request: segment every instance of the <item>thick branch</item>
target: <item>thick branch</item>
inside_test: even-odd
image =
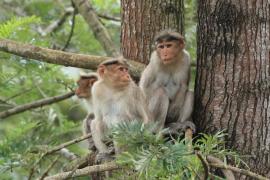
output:
[[[111,58],[113,57],[94,56],[90,55],[78,54],[66,52],[44,48],[27,44],[18,43],[18,42],[10,40],[4,39],[0,39],[0,50],[6,52],[27,58],[54,64],[58,64],[60,65],[76,67],[90,69],[96,69],[97,66],[103,61]],[[137,78],[141,75],[140,74],[145,67],[145,65],[141,63],[135,61],[129,60],[129,62],[131,66],[131,68],[130,68],[132,76]]]
[[[219,159],[213,156],[209,155],[206,157],[206,159],[208,163],[217,164],[215,163],[220,164],[224,164],[223,161],[222,161]],[[235,180],[234,174],[233,174],[231,170],[225,169],[221,169],[222,172],[227,179],[231,180]]]
[[[3,119],[12,115],[23,112],[27,110],[32,109],[46,105],[48,105],[57,102],[61,101],[70,97],[74,95],[74,92],[70,92],[63,95],[47,98],[30,103],[18,106],[3,112],[0,112],[0,119]]]
[[[119,53],[109,34],[106,29],[99,20],[98,16],[94,10],[94,9],[91,4],[90,1],[86,0],[73,0],[73,2],[77,8],[79,13],[81,14],[89,26],[92,30],[96,38],[100,43],[106,52],[108,56],[117,56],[120,54]]]
[[[107,162],[109,163],[100,164],[102,165],[89,166],[82,169],[77,169],[76,171],[72,172],[72,171],[61,173],[45,178],[45,180],[59,180],[72,177],[77,177],[84,176],[97,172],[109,171],[119,169],[120,167],[114,162]]]

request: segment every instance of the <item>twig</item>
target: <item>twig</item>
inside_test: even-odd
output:
[[[61,17],[61,18],[53,22],[43,30],[40,27],[39,29],[39,33],[43,36],[45,36],[55,31],[60,27],[63,25],[67,18],[67,17],[71,15],[74,11],[72,7],[68,7],[70,8],[66,8],[65,12]]]
[[[21,105],[18,106],[3,112],[0,112],[0,120],[15,114],[23,112],[27,110],[33,109],[39,107],[61,101],[70,97],[74,95],[74,92],[70,92],[63,95],[47,98],[43,99],[33,102],[27,104]]]
[[[71,39],[73,35],[75,24],[75,18],[77,13],[77,9],[75,8],[73,11],[72,19],[72,23],[70,32],[66,43],[65,44],[65,45],[62,49],[62,51],[66,51],[64,50],[69,46]],[[74,9],[75,5],[74,4],[71,0],[71,2],[73,6]]]
[[[61,149],[73,144],[77,143],[86,139],[92,136],[90,133],[75,139],[62,144],[51,149],[42,154],[40,158],[38,160],[33,166],[30,171],[28,178],[28,180],[32,180],[31,179],[35,171],[37,166],[41,161],[46,156],[50,154],[52,154],[57,151],[61,150]]]
[[[242,169],[228,165],[217,163],[209,163],[209,166],[217,168],[225,169],[230,170],[234,172],[249,176],[256,179],[263,180],[270,180],[269,178],[265,177],[262,176],[247,170]]]
[[[90,166],[86,167],[82,169],[78,169],[71,175],[73,176],[69,176],[71,172],[70,171],[68,172],[61,173],[51,176],[45,178],[45,180],[59,180],[64,179],[68,177],[78,177],[87,175],[98,172],[110,171],[113,170],[120,169],[120,168],[116,163],[112,161],[112,162],[105,163],[100,165]]]
[[[96,154],[97,153],[90,153],[85,156],[77,158],[67,165],[66,164],[63,168],[63,171],[71,171],[76,167],[78,167],[80,169],[90,165],[94,165],[94,161]]]
[[[51,154],[55,152],[60,150],[61,149],[71,145],[77,143],[86,139],[87,139],[92,136],[90,132],[89,134],[87,134],[78,138],[72,140],[62,144],[51,149],[46,152],[45,155]]]
[[[12,95],[12,96],[7,98],[6,100],[5,98],[5,102],[9,102],[8,101],[22,95],[24,95],[28,92],[32,91],[34,88],[35,87],[30,87],[32,88],[24,89],[23,91],[16,93],[18,94]]]
[[[202,179],[207,180],[208,179],[209,173],[209,169],[210,169],[207,161],[203,158],[202,154],[198,151],[195,151],[195,153],[200,160],[203,166],[204,170],[204,178]]]
[[[57,162],[60,156],[59,156],[56,158],[55,159],[47,169],[46,171],[45,169],[45,171],[39,179],[39,180],[43,180],[46,176],[48,176],[49,171],[50,171]]]
[[[97,15],[101,18],[114,21],[121,22],[121,18],[111,16],[107,14],[101,13],[97,13]]]

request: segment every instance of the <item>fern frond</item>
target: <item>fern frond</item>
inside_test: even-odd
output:
[[[0,38],[8,38],[11,34],[11,33],[15,31],[20,27],[27,25],[31,23],[36,23],[40,22],[40,18],[35,16],[31,16],[29,17],[14,17],[10,20],[2,24],[0,24]]]

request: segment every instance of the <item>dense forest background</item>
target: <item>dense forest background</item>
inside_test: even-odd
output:
[[[145,48],[135,56],[131,53],[141,47],[134,48],[135,41],[141,42],[139,38],[132,40],[138,31],[145,36],[147,26],[143,27],[143,19],[152,18],[155,13],[160,13],[153,9],[155,0],[133,2],[122,0],[83,0],[79,1],[49,0],[2,0],[0,4],[0,41],[0,50],[0,124],[0,179],[42,179],[51,174],[58,174],[59,170],[70,169],[71,162],[87,155],[89,151],[85,142],[76,143],[55,152],[44,158],[54,147],[82,136],[81,124],[87,113],[84,103],[73,95],[80,72],[84,71],[88,72],[94,70],[99,61],[107,57],[116,56],[120,52],[130,59],[146,63],[151,50],[149,39],[143,44]],[[186,0],[157,2],[162,9],[162,13],[169,14],[163,24],[158,24],[156,30],[166,27],[170,27],[171,19],[178,19],[181,25],[176,27],[186,38],[186,48],[190,53],[192,61],[192,78],[189,89],[196,87],[196,107],[197,124],[202,131],[211,132],[232,127],[227,133],[231,134],[225,138],[232,137],[242,142],[242,138],[251,139],[250,147],[252,146],[252,138],[256,138],[253,129],[245,128],[251,126],[259,131],[261,127],[267,129],[270,120],[267,121],[269,105],[267,98],[269,86],[267,82],[269,71],[267,75],[267,57],[262,55],[267,48],[268,40],[258,40],[259,44],[254,40],[262,38],[257,33],[259,28],[262,34],[269,31],[269,11],[267,2],[258,5],[242,2],[237,6],[230,2],[209,1],[201,2]],[[202,165],[196,157],[189,159],[180,159],[180,165],[175,163],[173,168],[169,170],[161,167],[159,163],[164,165],[176,155],[172,152],[170,157],[165,156],[162,161],[148,162],[154,166],[146,170],[145,161],[136,162],[146,173],[144,178],[151,177],[151,173],[160,177],[180,178],[183,174],[188,177],[197,178],[197,170],[201,173]],[[218,133],[213,136],[206,136],[193,145],[201,150],[204,154],[215,153],[219,155],[232,156],[236,159],[234,165],[242,164],[241,167],[248,168],[234,151],[225,150],[224,134]],[[257,172],[269,173],[267,156],[269,140],[267,130],[262,130],[258,147],[266,147],[257,151],[261,159],[253,161],[249,159],[249,165],[255,165]],[[64,52],[89,55],[77,58],[83,60],[74,67],[90,67],[86,69],[62,66],[54,64],[71,65],[63,61],[72,59],[74,54],[62,54],[61,61],[51,60],[55,57],[59,57],[51,51],[47,53],[52,64],[46,63],[45,53],[37,53],[40,49],[35,46],[48,48]],[[259,77],[262,81],[258,86],[247,81],[237,81],[238,74]],[[163,147],[164,142],[151,136],[146,135],[150,138],[143,143],[151,144],[151,149],[157,151],[156,145]],[[252,43],[246,43],[247,47],[238,45],[245,44],[249,28],[255,31],[249,35],[253,40],[255,49],[260,46],[260,50],[255,50],[255,55],[246,49],[254,48]],[[241,88],[248,84],[248,88],[253,89],[259,88],[260,93],[239,91],[234,92],[234,80]],[[152,14],[144,18],[139,16],[143,2],[152,9]],[[237,128],[242,128],[243,122],[251,111],[254,122],[249,120],[241,131],[247,132],[240,138],[236,137],[241,133]],[[245,153],[251,153],[251,157],[255,157],[256,147],[251,148],[244,143]],[[166,149],[185,148],[185,143],[176,142],[177,147],[166,144]],[[241,149],[234,140],[229,140],[233,150]],[[35,45],[32,55],[30,46],[18,45],[13,42]],[[19,107],[25,110],[11,113],[7,110]],[[256,116],[256,105],[262,101],[263,105],[257,110],[261,116]],[[152,154],[146,151],[136,157],[144,157]],[[254,61],[254,66],[250,63],[257,54],[261,54]],[[41,106],[39,100],[45,99],[46,103]],[[132,70],[132,74],[138,77],[138,72]],[[122,157],[124,162],[131,161],[130,155],[128,160]],[[254,104],[255,110],[246,106]],[[259,65],[266,68],[261,70],[257,70]],[[29,56],[36,60],[45,59],[45,61],[30,60]],[[238,121],[241,112],[244,117]],[[140,17],[140,21],[136,21],[136,15]],[[256,73],[249,70],[255,67]],[[93,59],[94,64],[86,60]],[[150,31],[151,37],[156,32]],[[189,162],[188,167],[184,167],[186,162]],[[31,103],[30,107],[26,107],[27,103]],[[134,27],[133,20],[138,24]],[[198,75],[195,83],[196,70]],[[177,5],[178,10],[171,5]],[[229,117],[224,116],[229,113]],[[5,41],[9,39],[14,41]]]

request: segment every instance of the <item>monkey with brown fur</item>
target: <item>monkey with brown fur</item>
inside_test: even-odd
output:
[[[98,75],[95,73],[89,73],[87,74],[81,74],[79,79],[77,82],[78,87],[77,88],[75,92],[75,93],[79,99],[84,99],[87,105],[88,114],[84,120],[83,121],[83,133],[84,135],[90,133],[91,133],[91,122],[94,118],[93,107],[92,101],[91,90],[93,85],[98,79]],[[97,149],[95,148],[94,144],[92,137],[88,138],[88,148],[93,151]]]
[[[157,131],[163,129],[164,127],[168,127],[171,133],[177,133],[180,131],[185,131],[188,127],[195,131],[195,126],[192,121],[191,116],[193,109],[193,103],[194,97],[193,92],[188,89],[190,77],[190,57],[188,52],[184,49],[185,45],[184,38],[179,33],[169,30],[165,30],[156,36],[155,41],[155,50],[151,55],[150,62],[142,74],[140,82],[140,86],[148,99],[148,107],[153,116],[153,120],[158,123]]]
[[[94,106],[94,110],[95,118],[92,122],[91,125],[92,136],[96,147],[99,153],[97,157],[97,161],[102,161],[110,159],[110,153],[108,148],[104,142],[105,134],[109,130],[114,126],[122,122],[141,121],[147,123],[152,119],[148,111],[145,97],[141,90],[134,82],[131,78],[128,71],[128,65],[126,60],[120,58],[108,60],[100,64],[97,71],[99,76],[99,80],[95,83],[92,88],[92,94]],[[116,154],[120,152],[119,148],[114,141],[114,146]]]

